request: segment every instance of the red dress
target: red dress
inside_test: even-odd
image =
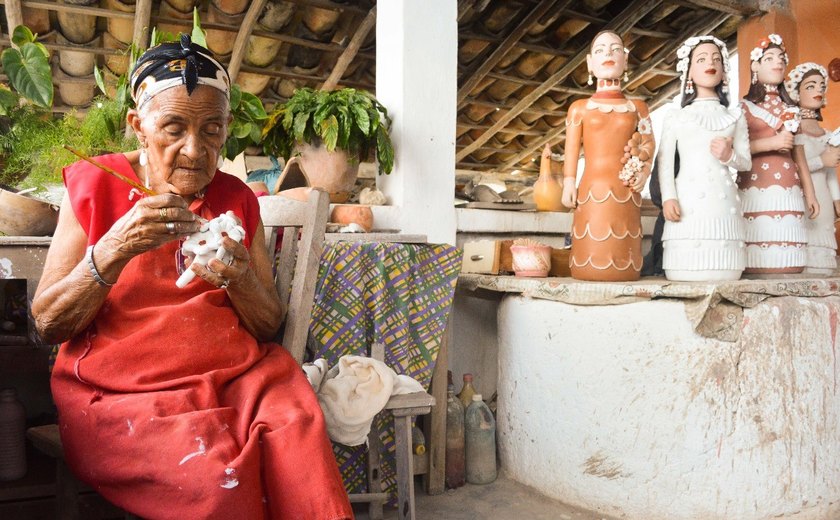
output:
[[[52,377],[52,392],[58,409],[61,435],[68,464],[76,475],[116,505],[148,519],[351,519],[352,513],[325,430],[322,413],[308,381],[291,356],[275,343],[258,343],[241,324],[226,293],[197,279],[183,289],[175,287],[178,241],[140,255],[129,262],[89,327],[61,346]],[[75,214],[93,245],[133,204],[126,184],[81,161],[65,169],[65,182]],[[243,222],[248,247],[259,220],[259,207],[251,191],[236,178],[218,171],[207,189],[203,204],[215,215],[232,209]],[[136,180],[132,168],[122,154],[100,157],[99,161]]]

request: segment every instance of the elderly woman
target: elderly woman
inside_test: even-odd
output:
[[[286,350],[270,342],[279,327],[282,305],[275,291],[256,198],[240,180],[217,170],[229,120],[229,76],[209,52],[182,35],[181,42],[154,46],[139,59],[129,81],[137,107],[127,118],[141,145],[140,151],[102,156],[98,161],[152,189],[158,195],[141,197],[127,184],[82,161],[64,169],[67,194],[32,309],[40,334],[51,343],[63,341],[51,378],[66,458],[73,472],[113,503],[147,519],[226,518],[341,519],[353,516],[325,430],[322,414],[306,377]],[[181,290],[174,284],[184,266],[179,242],[200,229],[199,217],[210,219],[230,210],[239,218],[246,233],[241,244],[226,236],[222,246],[233,255],[228,263],[217,260],[188,266],[200,277]]]

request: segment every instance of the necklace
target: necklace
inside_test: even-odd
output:
[[[801,119],[817,119],[817,113],[815,110],[806,108],[800,108],[800,115]]]

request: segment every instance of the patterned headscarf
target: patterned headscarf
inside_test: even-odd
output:
[[[209,50],[197,44],[192,43],[189,34],[180,34],[180,42],[162,43],[146,51],[138,60],[130,76],[131,94],[137,108],[140,108],[153,97],[164,90],[184,84],[189,95],[199,85],[207,85],[222,91],[228,100],[230,99],[230,78],[224,66],[213,57]]]

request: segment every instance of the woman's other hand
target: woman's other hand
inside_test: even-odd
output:
[[[225,249],[227,260],[212,258],[205,266],[195,263],[189,267],[201,278],[212,285],[222,288],[238,285],[250,269],[250,254],[244,245],[227,236],[223,238],[221,246]]]
[[[130,258],[158,247],[173,240],[178,240],[198,231],[201,225],[199,218],[188,209],[186,201],[180,195],[164,194],[143,198],[116,222],[97,244],[97,251],[104,256],[107,252],[116,255],[123,255]]]
[[[676,199],[670,199],[663,202],[663,207],[662,211],[665,219],[672,222],[679,222],[681,218],[681,209],[679,204]]]
[[[783,130],[774,136],[768,139],[773,139],[773,148],[780,152],[789,151],[793,149],[794,143],[794,136],[789,130]]]
[[[723,164],[727,163],[732,157],[732,147],[733,139],[730,137],[726,138],[722,137],[715,137],[710,143],[710,153]]]
[[[837,167],[840,162],[840,148],[833,146],[827,146],[824,152],[820,156],[824,167],[833,168]]]
[[[576,207],[576,192],[575,179],[572,177],[565,177],[563,183],[563,189],[561,199],[561,203],[568,208],[573,209]]]
[[[820,211],[820,207],[817,201],[815,196],[811,194],[806,192],[805,201],[809,216],[810,219],[816,219]]]

